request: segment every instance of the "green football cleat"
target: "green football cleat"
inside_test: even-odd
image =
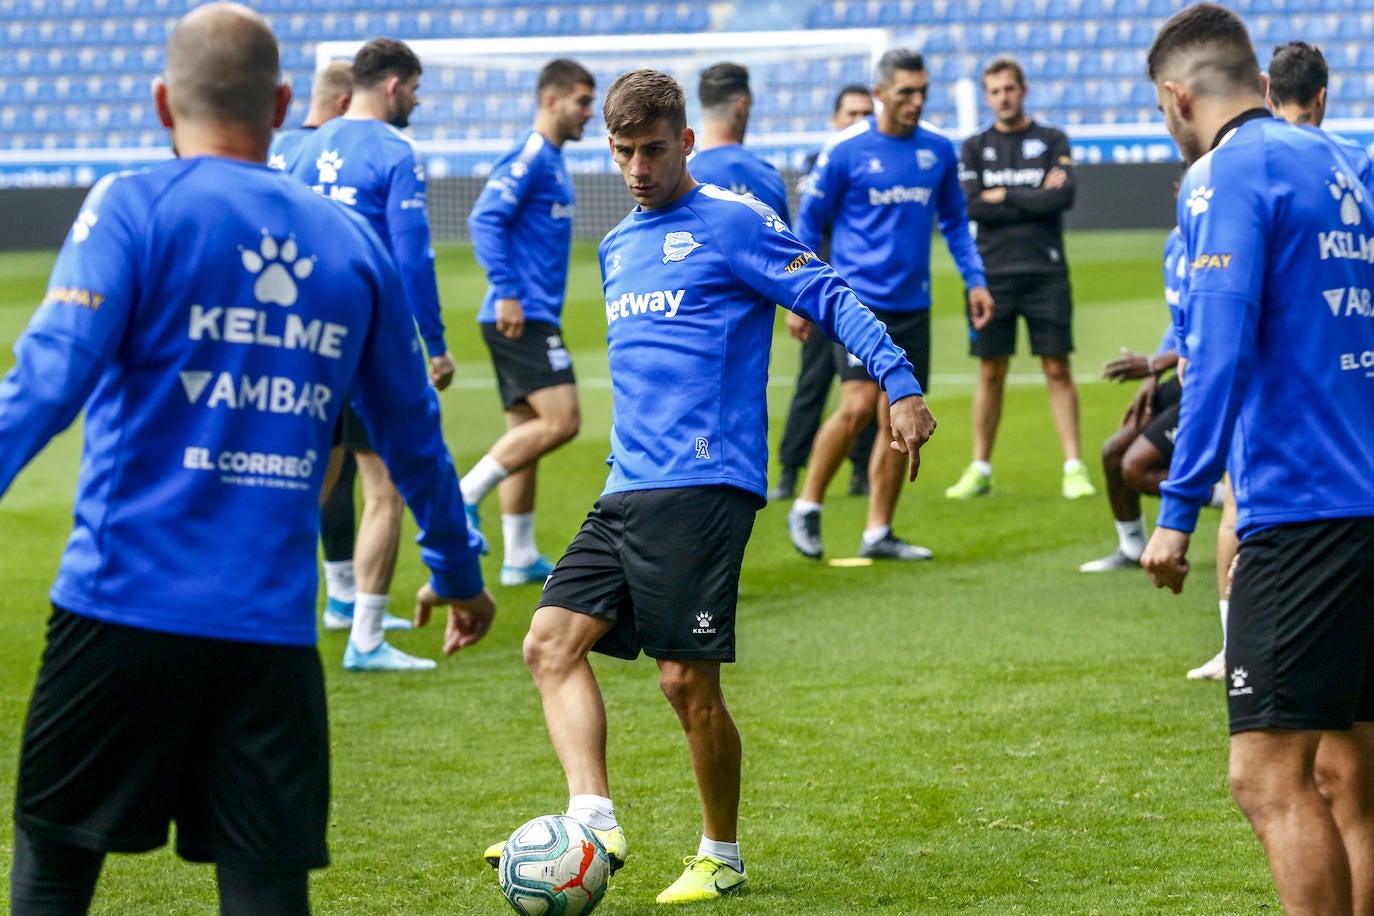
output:
[[[1072,500],[1081,498],[1094,496],[1097,492],[1091,481],[1086,466],[1081,465],[1073,470],[1064,472],[1062,482],[1062,494],[1064,498]]]
[[[680,878],[656,897],[656,902],[660,904],[690,903],[711,900],[743,889],[747,881],[745,873],[712,856],[698,855],[685,858],[686,868]]]
[[[982,496],[990,495],[992,491],[992,479],[990,475],[983,474],[975,465],[971,464],[966,468],[957,482],[946,489],[945,496],[949,499],[967,500]]]
[[[613,874],[624,866],[628,853],[628,845],[623,829],[618,825],[608,830],[589,829],[601,844],[607,855],[610,866],[610,873]],[[500,860],[506,841],[502,840],[488,847],[483,854],[485,861],[494,869],[500,867]]]

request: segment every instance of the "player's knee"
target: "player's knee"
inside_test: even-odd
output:
[[[580,415],[578,411],[574,410],[568,413],[548,418],[549,432],[550,439],[554,447],[560,446],[572,440],[578,433],[580,429]]]
[[[1157,494],[1158,487],[1155,479],[1159,469],[1156,452],[1152,449],[1129,449],[1120,460],[1121,476],[1128,486],[1137,492]]]
[[[719,705],[719,694],[718,683],[690,665],[665,664],[660,666],[659,686],[664,696],[680,717],[686,720]]]
[[[1042,363],[1044,374],[1048,382],[1053,385],[1073,385],[1071,366],[1067,358],[1046,358]]]

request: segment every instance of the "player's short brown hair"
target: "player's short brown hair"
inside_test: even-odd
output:
[[[623,74],[608,89],[603,106],[604,119],[610,134],[633,134],[644,130],[661,120],[667,119],[672,130],[679,132],[686,128],[686,99],[681,87],[670,75],[650,69],[639,69]]]

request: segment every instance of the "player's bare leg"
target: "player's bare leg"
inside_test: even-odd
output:
[[[1350,732],[1334,731],[1324,732],[1318,745],[1314,774],[1317,788],[1330,807],[1350,864],[1354,907],[1353,912],[1359,916],[1374,915],[1374,724],[1357,722]]]
[[[1330,806],[1318,790],[1313,774],[1321,731],[1265,729],[1238,733],[1232,736],[1229,774],[1232,793],[1264,847],[1285,914],[1326,914],[1353,912],[1351,868],[1343,840]]]
[[[1009,365],[1009,357],[981,358],[978,383],[973,396],[973,457],[975,461],[990,462],[1003,409],[1005,381]]]
[[[397,561],[404,503],[380,457],[372,451],[355,451],[364,503],[359,522],[355,550],[355,568],[359,593],[384,595],[389,593]]]
[[[720,842],[737,842],[738,813],[740,794],[742,751],[739,733],[726,706],[720,683],[720,662],[713,660],[659,660],[660,687],[677,715],[686,735],[703,809],[703,834]]]
[[[1230,576],[1233,563],[1239,549],[1239,540],[1236,533],[1237,507],[1228,476],[1223,479],[1223,505],[1217,534],[1216,567],[1219,600],[1218,604],[1223,641],[1222,647],[1214,657],[1202,665],[1187,672],[1188,680],[1220,680],[1225,678],[1226,672],[1225,654],[1227,619],[1229,614]]]
[[[585,795],[609,796],[606,756],[606,715],[602,695],[587,656],[593,645],[613,626],[608,618],[577,613],[560,607],[545,606],[536,610],[523,646],[524,658],[539,691],[547,727],[553,747],[566,776],[570,796]]]
[[[575,437],[580,427],[580,408],[575,384],[565,384],[542,389],[527,395],[527,404],[518,405],[507,412],[507,432],[491,446],[487,454],[508,471],[513,474],[533,464],[542,456],[565,444]]]
[[[1074,499],[1095,495],[1096,491],[1092,484],[1088,471],[1081,458],[1080,414],[1078,393],[1072,375],[1069,356],[1042,356],[1042,367],[1046,380],[1052,416],[1065,458],[1061,490],[1064,497]]]
[[[874,382],[862,380],[842,381],[840,388],[840,404],[821,426],[814,441],[800,498],[809,502],[823,503],[827,488],[849,453],[857,436],[873,417],[878,400],[878,386]],[[875,447],[875,454],[880,450]]]

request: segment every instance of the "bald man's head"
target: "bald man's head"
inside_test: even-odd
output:
[[[175,118],[196,123],[230,123],[258,130],[272,130],[279,77],[279,53],[276,39],[263,17],[239,3],[219,2],[195,8],[179,21],[169,40],[165,75],[168,103]]]

